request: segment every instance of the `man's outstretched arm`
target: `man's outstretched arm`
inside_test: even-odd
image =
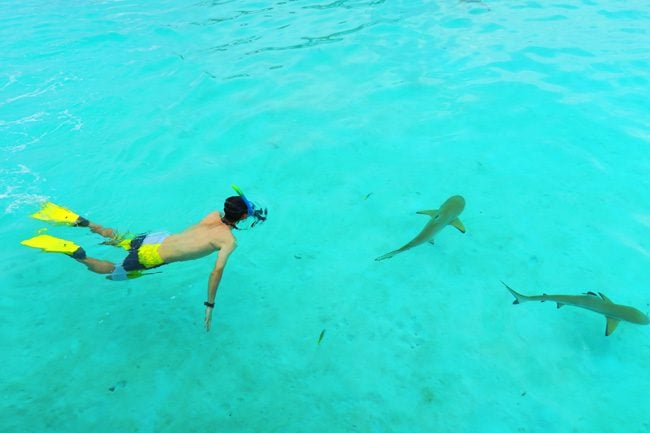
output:
[[[205,325],[206,331],[210,331],[212,313],[218,287],[222,277],[225,266],[230,255],[234,250],[236,246],[234,243],[230,246],[225,246],[219,251],[217,260],[215,266],[209,276],[207,296],[205,318]]]

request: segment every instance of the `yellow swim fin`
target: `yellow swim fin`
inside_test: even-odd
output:
[[[23,245],[34,248],[40,249],[46,252],[54,252],[67,254],[77,259],[85,259],[86,254],[83,248],[73,242],[47,235],[39,235],[20,242]]]
[[[80,216],[74,212],[66,208],[50,202],[46,202],[42,206],[41,210],[31,215],[33,218],[49,222],[65,224],[73,226],[88,226],[88,220]]]

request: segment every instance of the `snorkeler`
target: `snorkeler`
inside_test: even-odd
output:
[[[121,247],[129,252],[126,257],[120,264],[88,257],[83,248],[72,242],[47,235],[40,235],[21,242],[21,244],[49,252],[57,252],[69,255],[95,273],[104,274],[111,280],[125,280],[142,276],[144,271],[175,262],[197,259],[218,251],[217,261],[209,277],[204,327],[209,331],[216,293],[226,264],[229,257],[236,247],[236,240],[231,230],[240,228],[237,223],[250,222],[250,228],[267,219],[267,209],[259,208],[249,201],[240,189],[233,185],[238,195],[229,197],[224,201],[224,213],[213,212],[204,217],[200,222],[175,235],[166,232],[148,233],[136,236],[120,235],[113,229],[103,227],[90,221],[67,209],[50,202],[45,203],[41,210],[32,215],[34,218],[77,227],[87,227],[94,233],[100,234],[108,239],[104,244]]]

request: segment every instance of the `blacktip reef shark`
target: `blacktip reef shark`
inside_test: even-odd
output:
[[[444,228],[448,225],[452,225],[465,234],[465,228],[458,217],[465,207],[465,201],[462,196],[456,195],[446,200],[439,209],[426,210],[418,211],[417,214],[429,215],[431,219],[416,237],[400,248],[376,258],[375,260],[379,261],[390,258],[399,253],[426,242],[433,243],[433,237]]]
[[[514,304],[518,304],[530,301],[549,301],[557,303],[557,308],[567,305],[583,308],[603,315],[607,318],[605,335],[608,336],[613,333],[620,321],[624,321],[641,325],[645,325],[650,323],[650,318],[646,315],[637,309],[632,307],[614,303],[603,294],[590,292],[580,295],[547,295],[525,296],[515,291],[506,284],[502,282],[505,286],[515,298]]]

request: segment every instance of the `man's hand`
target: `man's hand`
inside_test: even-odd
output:
[[[207,308],[206,306],[205,319],[204,323],[205,325],[206,331],[209,331],[210,329],[212,313],[213,308],[208,306]]]

